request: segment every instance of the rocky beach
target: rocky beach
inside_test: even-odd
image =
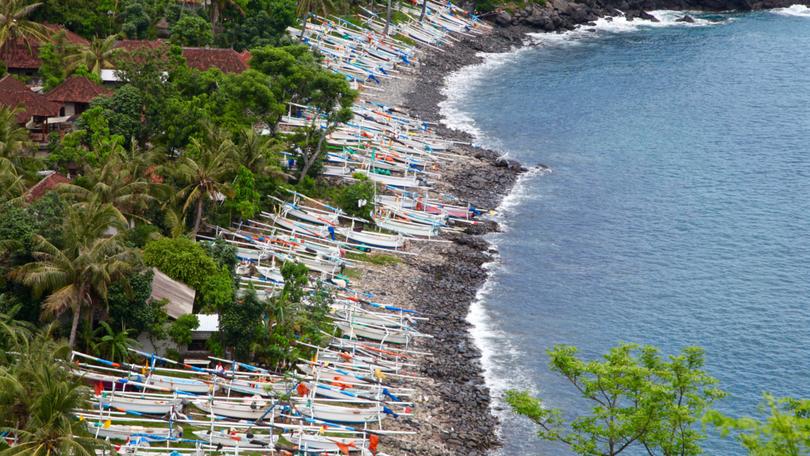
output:
[[[417,431],[418,435],[387,441],[385,448],[391,454],[448,455],[482,455],[498,445],[498,422],[491,412],[489,391],[482,374],[481,355],[470,334],[471,325],[467,320],[470,306],[489,275],[483,265],[492,260],[494,250],[483,236],[499,228],[490,215],[480,222],[466,227],[463,231],[447,234],[436,242],[415,242],[407,247],[413,255],[403,256],[400,263],[390,266],[359,265],[363,272],[359,287],[374,293],[382,301],[417,310],[430,320],[420,324],[420,329],[434,338],[419,341],[415,348],[433,354],[419,358],[417,374],[427,379],[413,384],[417,391],[413,420],[400,422],[400,429]],[[387,81],[377,98],[386,104],[398,106],[432,124],[441,136],[459,142],[453,150],[459,157],[443,169],[434,186],[436,190],[453,195],[480,208],[495,209],[512,189],[518,177],[526,168],[514,161],[501,158],[498,153],[470,145],[472,138],[465,133],[449,129],[440,124],[439,104],[444,98],[442,91],[443,81],[448,74],[481,61],[480,52],[504,52],[521,45],[525,27],[494,28],[492,34],[472,39],[463,39],[451,47],[424,55],[415,73]]]

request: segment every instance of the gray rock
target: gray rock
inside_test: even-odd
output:
[[[511,24],[513,19],[511,15],[507,12],[504,11],[496,15],[495,20],[496,24],[503,26],[509,25]]]

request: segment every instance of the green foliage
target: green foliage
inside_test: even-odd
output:
[[[153,337],[160,338],[165,336],[164,326],[168,318],[164,308],[166,303],[162,301],[149,301],[152,289],[151,285],[154,275],[152,269],[146,269],[129,274],[112,284],[109,289],[108,296],[109,319],[116,328],[125,326],[131,330],[133,338],[143,332],[147,332]]]
[[[215,310],[223,308],[232,302],[234,298],[234,286],[231,270],[227,265],[220,266],[208,254],[204,247],[187,238],[163,238],[151,241],[146,244],[143,255],[145,264],[156,267],[170,277],[187,284],[198,292],[196,301],[199,307],[209,310]],[[226,259],[229,264],[233,259]]]
[[[256,189],[255,179],[253,173],[242,165],[233,184],[233,197],[226,200],[225,206],[235,213],[242,219],[248,219],[253,217],[259,210],[260,195]]]
[[[147,12],[143,5],[139,2],[129,2],[124,8],[119,18],[122,22],[121,29],[122,33],[129,39],[146,39],[150,38],[150,28],[152,24],[152,19]]]
[[[253,70],[248,70],[242,73],[234,74],[216,74],[219,89],[211,93],[204,108],[210,118],[220,125],[226,128],[232,133],[236,134],[260,121],[275,123],[284,112],[285,107],[283,103],[279,103],[272,89],[272,79],[263,73]]]
[[[192,342],[192,333],[199,325],[199,320],[197,316],[193,314],[187,314],[179,317],[172,323],[168,330],[169,337],[176,343],[181,346],[186,346]]]
[[[117,331],[105,321],[101,321],[95,331],[96,341],[93,345],[94,353],[102,358],[117,362],[125,362],[129,357],[128,347],[136,347],[137,343],[131,336],[133,331],[122,324],[120,331]]]
[[[375,186],[373,182],[369,180],[367,176],[363,175],[359,175],[356,183],[340,188],[335,198],[337,205],[345,212],[350,215],[361,218],[368,218],[369,212],[374,207]]]
[[[232,12],[226,16],[227,20],[223,24],[223,30],[217,36],[217,44],[223,47],[231,47],[239,51],[269,45],[278,45],[284,35],[287,28],[295,23],[296,17],[296,2],[292,0],[250,0],[244,8],[244,14]]]
[[[172,43],[182,46],[202,47],[212,44],[213,36],[210,22],[199,16],[187,14],[182,16],[177,22],[172,25],[170,38]]]
[[[543,439],[560,442],[570,447],[574,453],[584,455],[616,455],[636,447],[642,447],[651,454],[678,455],[695,455],[701,453],[700,443],[706,435],[696,424],[710,405],[725,394],[716,387],[718,381],[703,371],[704,357],[702,349],[695,347],[686,348],[681,354],[664,359],[654,347],[623,344],[610,350],[601,361],[587,361],[577,357],[577,348],[560,344],[549,351],[551,370],[566,378],[592,406],[589,413],[580,412],[578,417],[567,423],[559,410],[547,408],[540,401],[524,392],[508,391],[505,398],[515,412],[531,419],[539,428],[539,436]]]
[[[89,70],[85,64],[80,64],[73,70],[73,75],[77,76],[84,77],[97,84],[102,84],[101,77],[97,74]]]
[[[207,313],[220,311],[234,302],[235,290],[233,278],[230,270],[226,267],[222,266],[213,274],[206,279],[199,291],[199,296],[197,300],[203,310]]]
[[[732,418],[715,411],[710,411],[706,416],[704,421],[719,428],[724,437],[734,432],[735,437],[752,456],[798,456],[810,454],[810,400],[786,398],[776,398],[769,394],[765,394],[761,410],[766,415],[764,419],[750,417]]]
[[[311,125],[304,128],[291,139],[297,144],[299,171],[299,180],[310,174],[315,164],[322,160],[326,135],[333,130],[338,123],[348,121],[352,117],[351,106],[358,94],[350,88],[345,78],[320,66],[317,58],[303,45],[292,45],[274,48],[266,46],[252,50],[251,67],[268,75],[272,78],[277,100],[291,100],[314,107],[316,112]],[[315,123],[318,118],[325,118],[327,122],[326,128],[322,129]]]
[[[173,279],[180,281],[199,291],[204,288],[206,281],[218,272],[219,268],[215,262],[206,252],[204,248],[192,240],[184,237],[176,238],[163,238],[146,243],[143,254],[144,263],[149,266],[155,267]]]
[[[50,41],[40,46],[39,51],[39,57],[42,62],[39,71],[43,80],[45,91],[50,90],[60,84],[69,75],[68,68],[68,61],[69,57],[77,52],[77,47],[68,41],[64,32],[60,32]]]
[[[321,331],[329,331],[332,327],[328,314],[332,295],[319,287],[304,301],[305,293],[304,288],[308,281],[308,269],[302,264],[288,262],[283,265],[281,271],[286,281],[282,291],[268,302],[266,329],[261,333],[261,337],[254,342],[252,349],[257,359],[263,362],[280,367],[288,366],[300,357],[310,357],[312,350],[293,343],[299,341],[314,345],[322,344],[324,337]]]
[[[224,267],[230,271],[233,271],[239,261],[237,257],[237,251],[236,246],[218,237],[215,241],[204,241],[199,244],[205,249],[208,254],[220,267]]]
[[[396,256],[382,253],[367,254],[351,253],[352,252],[346,254],[346,258],[351,260],[365,262],[381,266],[388,266],[398,264],[401,262],[400,258]]]
[[[106,36],[114,32],[117,27],[114,16],[117,12],[116,7],[120,0],[98,0],[94,1],[82,0],[42,0],[43,5],[35,11],[33,18],[41,22],[64,25],[69,29],[87,38],[95,36]]]
[[[79,129],[86,126],[94,134],[102,134],[98,125],[106,124],[107,135],[117,135],[124,139],[124,143],[127,148],[132,139],[140,140],[144,138],[144,133],[141,120],[141,114],[145,104],[144,96],[141,91],[132,85],[128,84],[117,89],[111,97],[99,98],[93,101],[90,108],[82,114]]]
[[[257,296],[255,291],[251,288],[246,291],[243,296],[232,304],[222,309],[219,318],[220,337],[224,346],[232,349],[234,356],[240,359],[247,359],[250,353],[251,347],[260,334],[264,320],[265,305]]]
[[[4,349],[0,358],[0,428],[15,435],[17,442],[14,448],[3,450],[3,454],[40,456],[73,454],[92,455],[97,448],[109,451],[109,445],[92,438],[81,421],[74,414],[75,410],[88,407],[90,394],[88,388],[66,368],[71,351],[65,342],[54,340],[49,328],[32,334],[28,328],[3,319],[4,323],[0,327],[0,340]],[[5,350],[13,351],[17,356],[8,356]]]
[[[149,240],[151,240],[159,236],[160,229],[155,225],[143,223],[138,223],[127,232],[127,241],[134,247],[143,248]]]

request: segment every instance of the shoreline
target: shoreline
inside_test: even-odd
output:
[[[499,419],[493,414],[492,399],[485,377],[482,355],[473,335],[470,312],[490,274],[486,265],[492,262],[496,249],[484,236],[500,229],[495,221],[487,220],[469,226],[461,233],[445,234],[439,242],[416,242],[407,249],[417,255],[404,257],[399,264],[383,267],[363,265],[362,288],[398,305],[415,309],[430,319],[419,326],[434,338],[419,341],[415,348],[432,353],[433,357],[421,357],[418,361],[417,374],[427,379],[412,385],[417,391],[413,420],[399,422],[398,427],[419,432],[416,439],[386,439],[387,454],[458,455],[483,456],[499,446]],[[523,37],[530,29],[520,27],[496,28],[489,34],[473,38],[464,38],[442,52],[432,51],[422,55],[415,73],[384,82],[381,92],[370,96],[386,104],[398,106],[432,125],[441,137],[460,142],[451,150],[460,157],[441,170],[442,179],[434,184],[435,190],[452,194],[477,206],[495,210],[511,192],[520,175],[528,170],[514,160],[501,159],[500,153],[471,145],[473,137],[466,133],[442,125],[439,104],[446,98],[442,92],[447,77],[456,70],[483,62],[480,52],[504,52],[523,45]]]
[[[486,297],[486,285],[491,275],[489,264],[497,264],[497,247],[486,239],[485,235],[501,231],[497,222],[490,221],[466,228],[463,234],[442,235],[448,244],[425,244],[409,249],[421,256],[406,258],[401,264],[376,270],[389,276],[364,287],[404,306],[413,308],[431,318],[420,327],[436,338],[419,342],[417,347],[433,353],[433,358],[420,358],[418,372],[429,379],[414,386],[418,393],[414,415],[418,422],[403,424],[403,429],[419,431],[414,441],[397,440],[385,442],[390,455],[486,455],[501,446],[499,413],[485,376],[484,357],[473,333],[473,308]],[[521,177],[534,170],[549,170],[545,165],[536,165],[530,170],[517,161],[502,159],[498,152],[472,145],[473,135],[445,126],[439,105],[447,98],[443,92],[449,76],[461,69],[485,63],[484,54],[509,52],[527,46],[528,34],[563,35],[569,29],[547,32],[520,24],[503,27],[494,26],[492,33],[475,38],[462,38],[443,52],[429,51],[421,56],[417,70],[403,79],[386,81],[377,97],[379,101],[397,106],[431,124],[440,137],[461,142],[451,150],[462,156],[442,170],[441,182],[434,182],[434,190],[450,193],[462,199],[500,213],[505,200],[516,191]],[[594,32],[593,24],[579,24],[584,32]],[[687,18],[692,10],[679,10]],[[642,24],[631,19],[626,22],[631,25]],[[391,276],[399,277],[392,286]]]

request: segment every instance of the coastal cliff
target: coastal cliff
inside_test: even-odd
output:
[[[579,25],[590,24],[602,17],[623,16],[630,21],[636,18],[658,22],[648,11],[661,10],[698,11],[747,11],[787,7],[794,4],[810,4],[807,0],[639,0],[581,0],[577,1],[561,0],[547,0],[541,3],[532,3],[528,6],[517,8],[504,7],[488,16],[490,20],[501,27],[520,26],[529,28],[534,31],[549,32],[571,30]],[[686,12],[681,20],[687,22],[694,20]]]

